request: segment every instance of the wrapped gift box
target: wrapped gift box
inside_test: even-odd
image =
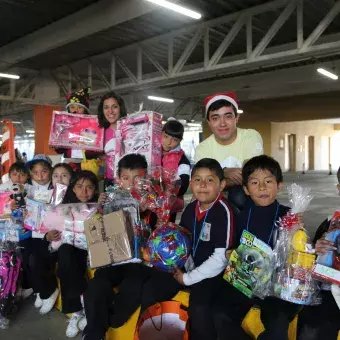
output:
[[[105,215],[97,215],[85,222],[85,232],[87,240],[91,268],[95,268],[128,261],[134,257],[134,227],[132,219],[127,212],[122,210]]]

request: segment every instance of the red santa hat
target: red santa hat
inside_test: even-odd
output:
[[[225,100],[230,103],[235,107],[236,111],[238,110],[237,98],[235,93],[233,92],[229,92],[225,93],[217,93],[209,96],[204,99],[205,108],[206,114],[207,115],[209,107],[215,102],[219,100]]]

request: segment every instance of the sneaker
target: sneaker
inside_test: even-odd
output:
[[[43,300],[42,306],[40,310],[40,314],[42,315],[46,314],[52,310],[53,306],[54,306],[59,294],[59,290],[57,288],[48,299],[43,299],[42,302]]]
[[[78,324],[78,327],[80,331],[84,331],[84,330],[87,325],[87,320],[85,314],[80,320]]]
[[[0,329],[8,329],[9,327],[10,320],[4,317],[0,316]]]
[[[33,289],[31,288],[27,289],[19,288],[18,293],[18,297],[22,299],[23,300],[27,299],[27,298],[33,294]]]
[[[35,308],[41,308],[43,304],[43,300],[40,298],[40,294],[38,292],[36,295],[36,299],[34,304]]]
[[[70,338],[72,338],[77,336],[79,332],[78,323],[83,316],[83,313],[81,312],[75,312],[77,313],[73,313],[71,318],[70,318],[68,326],[66,330],[66,336]]]

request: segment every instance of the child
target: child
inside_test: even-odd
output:
[[[124,99],[114,92],[108,92],[101,98],[98,107],[98,116],[99,126],[105,129],[104,142],[104,148],[106,164],[105,177],[105,187],[113,184],[114,176],[114,166],[115,156],[116,136],[117,120],[127,115]]]
[[[0,191],[2,191],[11,190],[12,186],[13,183],[25,184],[28,180],[29,176],[29,172],[27,168],[24,163],[20,162],[15,162],[10,166],[9,173],[9,181],[0,185]]]
[[[227,203],[223,199],[221,193],[225,187],[226,183],[224,177],[223,170],[217,161],[209,158],[204,158],[197,163],[192,170],[190,186],[196,199],[187,206],[182,216],[180,225],[190,230],[193,236],[192,249],[190,256],[185,266],[187,273],[183,273],[180,269],[175,270],[174,277],[181,285],[189,286],[191,291],[189,305],[190,331],[190,337],[194,340],[201,339],[203,340],[216,339],[213,323],[212,314],[212,304],[216,293],[223,282],[222,274],[226,264],[225,251],[232,245],[233,227],[233,214]]]
[[[190,163],[184,152],[181,148],[180,144],[183,138],[184,131],[184,127],[179,121],[172,119],[167,122],[163,127],[162,132],[162,148],[163,154],[162,161],[162,165],[165,169],[172,170],[176,170],[181,180],[181,185],[176,202],[175,202],[171,212],[171,216],[170,221],[175,223],[176,217],[176,213],[182,211],[184,207],[184,201],[183,197],[188,189],[190,178]]]
[[[52,189],[51,177],[52,163],[51,159],[47,156],[42,154],[39,154],[34,156],[32,160],[25,164],[29,168],[31,177],[28,182],[32,187],[32,192],[28,191],[28,197],[34,197],[35,190],[42,191]],[[41,238],[29,238],[21,241],[20,242],[21,251],[22,255],[22,265],[23,269],[22,276],[22,287],[24,291],[29,291],[33,292],[32,288],[34,285],[34,278],[32,275],[30,267],[30,257],[34,250],[44,248],[44,246]],[[14,210],[16,207],[14,205]]]
[[[320,284],[321,288],[321,294],[322,302],[320,305],[312,306],[306,306],[299,315],[299,331],[298,340],[317,340],[321,339],[334,340],[338,339],[338,333],[340,330],[340,311],[330,289],[330,284]],[[329,230],[330,224],[330,219],[326,219],[319,227],[316,232],[313,242],[315,245],[316,254],[321,255],[336,250],[333,243],[324,239],[324,235]],[[337,174],[338,182],[337,189],[340,194],[340,170]]]
[[[49,242],[57,240],[61,237],[59,231],[50,231],[45,236],[42,242],[33,249],[29,259],[29,264],[31,275],[31,279],[32,287],[36,296],[36,300],[34,305],[36,308],[40,308],[40,314],[43,315],[51,311],[59,294],[55,272],[55,267],[57,260],[57,252],[50,252],[48,248]],[[52,171],[52,184],[54,188],[58,182],[59,183],[69,186],[71,180],[74,174],[72,169],[68,164],[60,163],[55,165]]]
[[[274,247],[277,239],[277,230],[276,225],[278,220],[288,212],[289,208],[282,205],[277,201],[277,196],[283,185],[283,176],[279,163],[269,156],[264,155],[253,158],[246,162],[242,170],[242,179],[245,193],[251,198],[245,207],[236,217],[236,234],[234,240],[234,249],[238,247],[243,230],[247,230],[272,248]],[[261,320],[266,330],[258,336],[258,339],[265,340],[288,340],[288,325],[298,313],[301,308],[300,306],[274,297],[268,297],[263,300],[258,299],[250,300],[239,291],[225,281],[215,305],[216,321],[219,337],[226,339],[251,339],[241,328],[241,324],[243,319],[255,301],[260,305],[261,311]]]
[[[115,327],[119,327],[123,325],[135,311],[140,304],[140,298],[142,285],[144,281],[144,276],[142,266],[141,264],[127,264],[96,269],[94,279],[90,280],[84,295],[84,300],[87,324],[83,334],[83,340],[97,340],[104,339],[106,331],[110,326]],[[118,180],[122,188],[127,189],[131,187],[134,183],[135,179],[147,171],[147,163],[144,156],[137,154],[130,154],[125,156],[119,161],[118,168]],[[146,211],[140,216],[148,219],[153,218],[149,225],[154,226],[156,222],[153,215]],[[115,297],[113,287],[120,285],[119,293]],[[105,193],[100,196],[100,202],[105,201]]]
[[[78,334],[79,330],[84,328],[86,324],[83,311],[83,302],[82,295],[85,291],[87,287],[87,282],[85,278],[87,266],[87,251],[80,249],[68,244],[62,244],[58,250],[58,266],[57,275],[60,279],[60,283],[62,300],[62,311],[66,314],[73,313],[66,331],[66,337],[74,337]],[[70,185],[64,198],[63,203],[93,203],[98,201],[98,181],[95,175],[89,171],[81,171],[76,173],[74,181]],[[60,234],[54,230],[53,236],[49,237],[49,241],[56,241],[60,239]]]
[[[31,178],[28,182],[37,190],[47,190],[52,189],[51,175],[52,167],[52,162],[50,158],[46,155],[40,154],[36,154],[32,160],[26,163],[26,165],[30,171]]]

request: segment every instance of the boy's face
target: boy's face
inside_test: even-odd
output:
[[[40,185],[45,185],[50,182],[50,170],[48,166],[43,164],[44,163],[40,163],[33,165],[31,172],[32,178],[34,181]]]
[[[167,134],[163,131],[162,134],[162,148],[164,152],[168,152],[174,149],[180,145],[181,140],[177,138],[172,137]]]
[[[134,170],[128,169],[122,169],[119,177],[120,185],[123,189],[129,189],[133,186],[135,181],[138,177],[142,178],[145,177],[146,173],[146,170],[142,169],[132,169]]]
[[[196,170],[191,179],[190,186],[195,197],[201,204],[202,208],[208,208],[208,206],[216,200],[220,193],[225,188],[226,184],[225,180],[220,181],[218,177],[215,172],[207,168],[201,168]]]
[[[25,184],[27,182],[28,176],[28,175],[22,172],[15,170],[14,170],[9,174],[10,180],[14,183]]]
[[[251,197],[251,198],[257,206],[268,206],[273,203],[276,199],[279,192],[283,186],[283,183],[278,183],[275,177],[269,170],[255,170],[249,177],[248,182],[246,186],[244,186],[244,190],[247,195]]]

